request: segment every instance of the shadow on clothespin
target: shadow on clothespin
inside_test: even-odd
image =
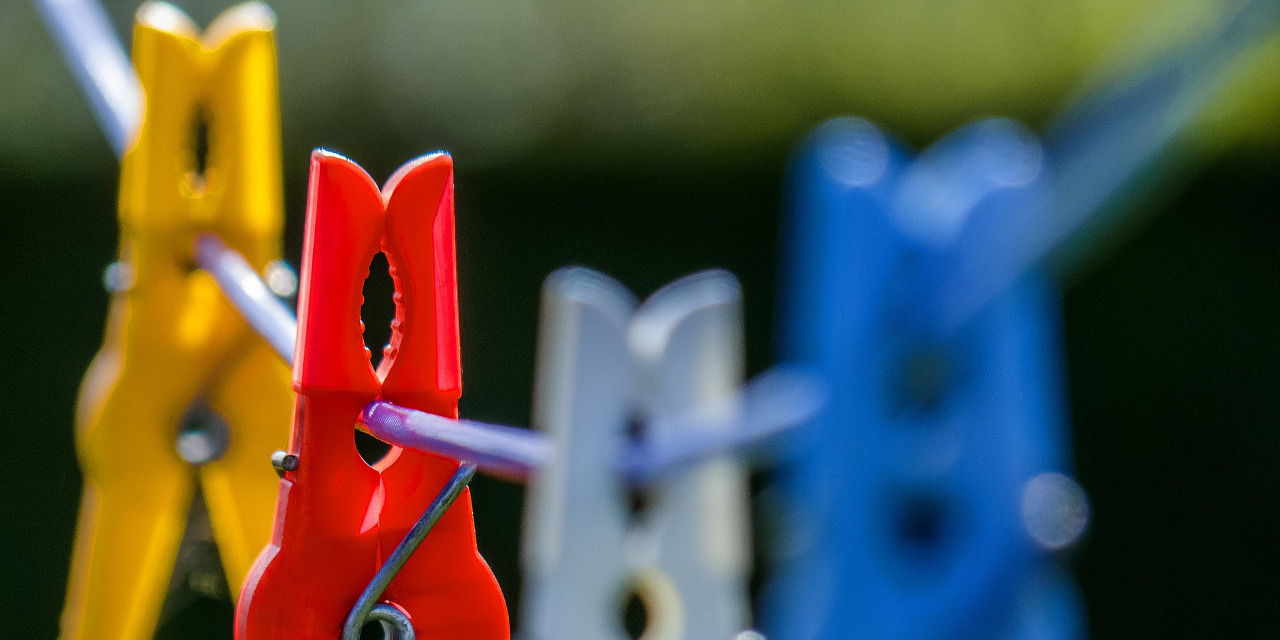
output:
[[[86,480],[62,626],[62,638],[151,638],[169,587],[188,580],[178,562],[180,543],[207,527],[187,516],[206,513],[222,567],[213,574],[200,574],[200,591],[235,595],[257,552],[268,542],[277,482],[265,461],[284,439],[292,398],[287,369],[225,301],[210,277],[192,268],[192,244],[195,234],[212,230],[225,238],[259,270],[280,255],[283,219],[280,171],[280,143],[273,13],[262,4],[244,4],[221,15],[203,36],[184,14],[168,4],[148,3],[138,9],[133,57],[146,101],[140,128],[129,131],[127,117],[118,129],[123,156],[119,202],[121,241],[119,261],[107,272],[112,295],[105,342],[84,380],[77,412],[77,448]]]
[[[496,580],[477,551],[470,496],[465,484],[475,469],[442,456],[394,447],[380,460],[368,464],[356,449],[352,431],[365,407],[378,398],[419,411],[456,419],[461,386],[454,237],[453,164],[447,153],[425,155],[402,166],[381,190],[359,165],[319,149],[312,156],[302,269],[294,376],[297,397],[290,448],[278,456],[280,494],[272,540],[255,565],[237,607],[236,637],[241,640],[270,640],[282,637],[359,639],[365,622],[378,622],[395,639],[463,637],[479,640],[505,640],[509,635],[506,606]],[[392,335],[375,372],[363,340],[362,287],[372,258],[380,251],[386,255],[396,290]],[[442,491],[447,499],[440,509],[433,505]],[[380,572],[391,557],[402,563]],[[401,543],[412,539],[406,554]]]
[[[700,429],[732,429],[739,418],[738,390],[743,374],[741,295],[736,279],[722,270],[695,274],[664,287],[637,309],[631,294],[613,279],[583,268],[565,268],[549,277],[544,287],[535,400],[535,426],[555,443],[555,455],[530,481],[523,549],[526,580],[521,632],[525,639],[595,640],[626,637],[622,620],[629,597],[642,607],[646,620],[643,638],[731,638],[751,625],[747,582],[750,565],[747,480],[744,465],[728,457],[703,458],[683,468],[656,475],[648,491],[629,493],[629,479],[617,465],[635,441],[661,443],[699,435],[679,432],[681,422],[653,419],[695,409],[719,413],[723,421],[702,420]]]

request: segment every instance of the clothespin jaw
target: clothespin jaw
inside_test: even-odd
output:
[[[615,458],[624,451],[635,373],[625,335],[635,304],[634,297],[618,282],[588,269],[576,268],[557,271],[548,278],[543,287],[533,421],[556,445],[553,459],[534,476],[528,487],[522,549],[525,578],[520,634],[526,640],[624,639],[620,618],[628,581],[626,560],[620,552],[629,526],[624,485],[616,472]]]
[[[633,296],[614,280],[586,269],[569,267],[550,276],[544,288],[535,413],[535,424],[556,443],[556,456],[531,482],[526,513],[524,556],[526,579],[522,632],[529,640],[625,638],[621,616],[629,592],[639,598],[647,614],[646,638],[729,638],[749,625],[746,477],[740,465],[727,460],[713,460],[661,480],[652,490],[648,507],[631,514],[626,483],[617,465],[625,446],[631,421],[650,424],[650,418],[711,404],[732,415],[731,399],[742,379],[741,295],[735,278],[721,271],[699,273],[666,286],[636,310]],[[689,435],[647,431],[641,437],[660,439]]]
[[[313,152],[300,292],[294,387],[297,392],[290,452],[297,457],[297,468],[283,475],[271,544],[262,553],[245,585],[237,611],[237,639],[340,638],[344,620],[370,579],[459,466],[457,461],[395,447],[375,465],[365,463],[354,446],[353,430],[365,405],[378,399],[455,418],[460,385],[453,219],[452,159],[444,153],[424,156],[403,166],[381,190],[359,166],[335,153]],[[469,493],[465,490],[385,591],[384,598],[406,614],[419,636],[505,640],[509,635],[505,603],[496,581],[477,551]],[[393,335],[376,372],[362,338],[361,292],[371,258],[380,250],[386,254],[396,288]]]
[[[746,467],[729,457],[719,457],[662,479],[651,490],[652,507],[641,511],[638,532],[629,543],[628,553],[637,563],[645,561],[644,549],[657,549],[650,560],[668,578],[680,600],[683,629],[667,638],[731,638],[751,626],[748,582],[751,568],[749,488]],[[701,408],[724,417],[722,424],[708,423],[703,429],[714,430],[731,429],[738,412],[734,399],[743,382],[745,348],[743,333],[742,291],[737,279],[726,271],[714,270],[693,274],[662,287],[640,306],[629,327],[628,342],[640,369],[640,416],[676,415]],[[639,592],[642,601],[660,624],[663,616],[675,617],[661,611],[663,590],[659,583]],[[687,434],[667,431],[673,425],[654,420],[641,436],[655,441],[676,440]]]
[[[193,268],[191,242],[198,232],[215,231],[259,268],[280,255],[283,225],[273,15],[261,4],[242,5],[223,14],[202,37],[183,13],[166,4],[148,3],[137,12],[133,56],[147,100],[142,125],[122,161],[119,205],[121,232],[119,264],[130,281],[113,293],[105,342],[84,380],[77,412],[77,447],[86,482],[61,632],[64,638],[149,638],[153,634],[198,481],[233,595],[269,536],[276,477],[265,461],[284,439],[292,398],[287,369],[223,299],[212,279]],[[183,417],[195,405],[208,405],[227,431],[208,435],[221,449],[181,456],[174,450]],[[197,122],[207,122],[208,155],[198,167]]]
[[[792,458],[778,474],[777,491],[783,497],[786,541],[764,598],[765,634],[775,640],[861,637],[891,639],[1033,636],[1027,630],[1046,626],[1028,610],[1051,608],[1043,599],[1026,604],[1028,594],[1053,591],[1070,613],[1059,617],[1080,619],[1072,588],[1040,588],[1059,581],[1021,518],[1025,489],[1038,475],[1067,470],[1068,438],[1062,397],[1057,302],[1042,273],[1028,274],[955,334],[939,334],[932,325],[938,275],[983,232],[986,213],[994,202],[1024,204],[1028,215],[1043,214],[1046,195],[1036,141],[1023,129],[1005,121],[983,121],[948,136],[911,163],[890,139],[864,120],[842,119],[824,124],[809,141],[797,168],[788,290],[800,293],[785,306],[784,358],[816,368],[828,380],[829,398],[820,416],[797,436]],[[1074,630],[1058,626],[1055,637],[1068,638]]]

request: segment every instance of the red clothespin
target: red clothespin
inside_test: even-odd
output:
[[[381,190],[361,167],[341,156],[319,149],[312,154],[293,384],[297,394],[288,469],[281,482],[272,542],[260,556],[243,589],[237,612],[237,640],[338,639],[347,615],[374,574],[459,467],[458,461],[395,447],[375,465],[366,465],[354,446],[353,428],[363,407],[377,399],[449,417],[456,417],[461,381],[457,312],[452,160],[444,153],[422,156],[402,166]],[[381,599],[406,614],[419,638],[507,640],[510,635],[505,601],[494,577],[477,550],[469,494],[466,489],[391,583]],[[361,321],[362,287],[371,260],[380,250],[386,255],[396,290],[392,338],[375,373],[363,342]]]

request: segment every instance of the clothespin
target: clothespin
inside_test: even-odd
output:
[[[693,435],[666,431],[673,423],[653,419],[699,406],[717,408],[732,419],[743,367],[740,289],[732,276],[719,270],[695,274],[664,287],[636,310],[634,299],[617,281],[583,268],[568,268],[551,275],[544,286],[534,424],[556,444],[554,456],[530,481],[523,546],[526,581],[521,632],[527,640],[601,640],[625,637],[622,618],[628,592],[638,597],[647,615],[646,638],[728,640],[749,626],[747,488],[744,468],[728,458],[714,458],[658,479],[648,495],[649,504],[634,515],[629,511],[628,484],[617,463],[627,448],[629,425],[642,425],[640,438],[659,442]]]
[[[150,639],[155,629],[197,487],[206,503],[214,537],[233,595],[269,537],[277,478],[265,461],[283,443],[292,399],[287,368],[227,304],[210,277],[192,268],[192,237],[207,230],[219,234],[259,269],[280,255],[283,223],[273,14],[263,4],[244,4],[221,15],[202,37],[187,17],[169,5],[149,2],[138,10],[134,36],[134,61],[147,97],[140,131],[131,132],[121,170],[119,204],[120,258],[112,270],[113,290],[104,345],[85,376],[77,411],[77,447],[85,482],[62,628],[62,638]],[[184,417],[203,413],[213,416],[201,428],[181,434]],[[207,123],[208,157],[199,159],[196,130]]]
[[[929,640],[947,638],[1082,638],[1082,609],[1074,587],[1051,554],[1079,537],[1087,518],[1087,502],[1071,478],[1056,295],[1040,270],[1027,271],[954,332],[938,330],[939,276],[959,262],[986,269],[982,254],[971,253],[984,235],[998,233],[994,208],[1045,216],[1047,193],[1042,147],[1026,129],[1005,120],[982,121],[949,135],[914,160],[869,122],[842,118],[819,127],[801,155],[792,207],[789,272],[782,347],[787,361],[813,366],[828,379],[829,401],[817,419],[797,436],[792,457],[774,486],[783,501],[786,527],[777,569],[764,595],[765,634],[772,640],[856,638]]]
[[[444,153],[423,156],[402,166],[381,190],[359,166],[338,155],[318,149],[312,156],[293,381],[297,394],[288,464],[284,462],[273,538],[247,579],[237,610],[236,637],[241,640],[343,637],[344,621],[376,571],[458,469],[458,461],[396,447],[374,465],[366,464],[355,448],[352,431],[366,405],[380,398],[404,407],[455,418],[461,389],[454,246],[452,160]],[[384,598],[423,639],[439,637],[502,640],[510,636],[505,604],[495,579],[477,551],[469,494],[466,489],[386,589]],[[371,258],[380,251],[386,254],[396,289],[392,337],[375,372],[362,339],[361,292]]]

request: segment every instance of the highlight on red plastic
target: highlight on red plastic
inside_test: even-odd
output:
[[[364,406],[378,400],[454,418],[461,386],[457,313],[452,159],[445,153],[422,156],[402,166],[381,190],[361,167],[337,154],[317,149],[312,155],[302,267],[294,377],[296,399],[290,452],[300,461],[281,481],[272,541],[258,559],[243,588],[236,612],[237,640],[339,639],[343,622],[370,579],[460,465],[455,460],[395,447],[375,465],[367,465],[356,450],[352,431]],[[386,590],[382,599],[404,610],[420,638],[507,640],[510,635],[505,601],[492,573],[477,551],[469,490],[465,490]],[[371,259],[380,250],[386,255],[396,290],[392,337],[376,372],[371,366],[360,321],[363,285]]]

